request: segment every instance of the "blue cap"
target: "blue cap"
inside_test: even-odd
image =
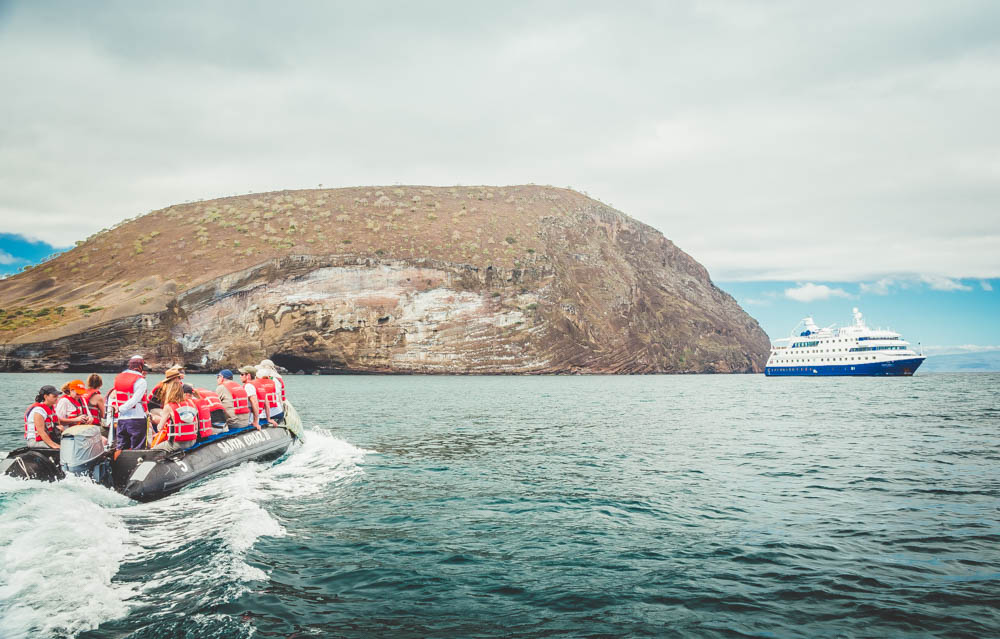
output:
[[[221,376],[226,379],[232,380],[233,378],[233,373],[228,369],[222,369],[217,375]]]

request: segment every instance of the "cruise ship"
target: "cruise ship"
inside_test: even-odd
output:
[[[854,322],[852,326],[837,328],[831,327],[819,328],[810,317],[804,318],[793,331],[792,337],[775,340],[765,370],[767,376],[911,376],[926,358],[915,352],[900,334],[889,330],[871,329],[866,326],[858,308],[853,308]],[[794,335],[799,328],[803,328],[799,334]]]

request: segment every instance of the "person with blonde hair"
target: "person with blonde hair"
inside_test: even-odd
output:
[[[86,391],[86,387],[82,380],[77,379],[66,383],[62,388],[62,394],[55,407],[55,411],[61,426],[68,427],[83,424],[91,424],[96,421],[89,413],[83,399],[83,395]]]
[[[198,410],[193,401],[185,398],[183,383],[178,375],[174,375],[163,382],[163,394],[164,406],[159,422],[159,431],[166,439],[152,448],[156,449],[171,451],[189,448],[197,442],[198,434]]]

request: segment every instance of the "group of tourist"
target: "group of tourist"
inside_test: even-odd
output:
[[[185,371],[180,365],[165,370],[163,379],[148,391],[146,365],[142,356],[134,356],[128,361],[126,370],[116,376],[107,396],[101,395],[102,379],[98,374],[91,374],[86,381],[72,379],[59,390],[50,385],[43,386],[24,416],[24,435],[30,447],[57,449],[64,429],[82,425],[103,424],[108,416],[115,425],[115,447],[121,450],[146,448],[151,425],[155,427],[156,436],[151,443],[154,449],[176,450],[190,447],[200,440],[237,428],[253,426],[257,428],[284,423],[285,385],[273,362],[267,358],[256,365],[238,368],[239,383],[230,369],[222,369],[217,375],[217,386],[214,391],[184,383]]]

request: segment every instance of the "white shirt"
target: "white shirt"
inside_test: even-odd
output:
[[[277,401],[278,405],[274,407],[269,407],[269,416],[273,417],[281,414],[284,412],[284,408],[281,402],[281,391],[284,383],[279,379],[275,378],[270,378],[275,385],[275,398]]]
[[[144,377],[138,376],[133,387],[133,393],[127,401],[119,407],[119,419],[140,419],[145,418],[146,414],[141,401],[147,390],[147,383]]]
[[[79,410],[77,406],[72,401],[68,396],[63,395],[59,399],[55,408],[56,415],[61,419],[68,419],[70,412]]]
[[[36,437],[34,416],[37,414],[41,414],[43,423],[47,416],[46,412],[43,408],[35,406],[28,414],[27,417],[27,427],[25,436],[28,441],[35,441]]]
[[[248,404],[251,410],[251,412],[248,418],[248,423],[253,424],[253,402],[250,401],[250,397],[258,399],[258,412],[263,413],[261,409],[257,392],[255,387],[251,384],[248,383],[244,386],[248,396]]]

